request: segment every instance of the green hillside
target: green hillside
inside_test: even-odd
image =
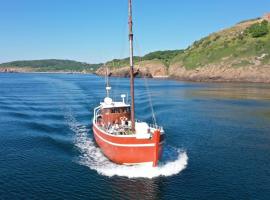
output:
[[[188,69],[191,69],[217,63],[224,62],[229,63],[234,66],[238,66],[253,65],[252,61],[254,58],[263,56],[262,60],[262,64],[267,64],[270,60],[270,24],[266,21],[257,20],[255,21],[249,21],[241,23],[229,29],[224,30],[220,32],[212,34],[200,40],[195,42],[187,49],[182,53],[173,58],[172,63],[182,63],[183,66]]]
[[[142,57],[135,56],[134,58],[134,62],[137,63],[141,61],[158,60],[159,60],[167,66],[169,66],[172,59],[183,52],[183,50],[169,50],[165,51],[157,51],[149,53]],[[126,59],[115,59],[106,63],[106,65],[113,68],[114,67],[120,67],[129,65],[129,58],[124,58]]]

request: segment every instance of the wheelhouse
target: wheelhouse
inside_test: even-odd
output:
[[[116,124],[122,124],[123,122],[127,123],[126,122],[130,121],[130,106],[125,106],[127,107],[117,107],[101,108],[100,111],[100,116],[99,120],[105,125]]]

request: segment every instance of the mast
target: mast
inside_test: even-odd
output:
[[[132,13],[132,0],[129,0],[129,35],[130,54],[130,86],[131,104],[131,125],[132,125],[131,129],[134,133],[135,129],[135,112],[134,95],[134,71],[133,67],[134,63],[133,58],[133,30]]]

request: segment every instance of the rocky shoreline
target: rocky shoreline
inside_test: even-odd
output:
[[[23,73],[29,72],[32,70],[29,68],[25,68],[11,67],[0,67],[0,73]]]
[[[165,66],[160,64],[158,65],[144,65],[143,67],[135,66],[135,75],[138,77],[143,77],[159,79],[170,79],[182,81],[201,82],[239,82],[262,83],[270,83],[270,65],[260,66],[239,67],[211,66],[203,67],[192,70],[188,70],[183,67],[180,67],[176,65],[173,65],[168,68]],[[0,73],[64,73],[91,74],[95,74],[99,76],[104,76],[106,73],[106,69],[101,67],[95,73],[91,73],[68,71],[61,71],[39,72],[35,71],[31,68],[23,68],[9,67],[7,68],[0,68]],[[129,66],[115,69],[110,69],[110,76],[119,77],[129,77]]]
[[[178,80],[188,81],[205,82],[240,82],[263,83],[270,83],[270,67],[268,66],[263,66],[259,67],[242,67],[236,68],[228,67],[230,68],[224,67],[206,67],[200,68],[193,70],[187,70],[184,68],[177,68],[177,70],[169,69],[174,72],[170,74],[170,78],[171,77]]]
[[[163,78],[174,79],[182,81],[205,82],[239,82],[270,83],[270,66],[268,65],[257,66],[237,67],[215,66],[216,65],[209,66],[188,70],[178,65],[173,65],[168,68],[165,66],[160,65],[156,66],[146,66],[141,67],[135,66],[134,70],[136,76],[142,77],[155,78]],[[129,67],[121,67],[123,68],[110,69],[110,76],[125,77],[129,77]],[[98,75],[104,76],[106,73],[106,69],[100,67],[96,72],[97,76]]]

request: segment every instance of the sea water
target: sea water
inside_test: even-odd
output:
[[[93,109],[102,101],[105,94],[105,83],[102,77],[91,75],[69,74],[0,74],[0,199],[270,199],[270,85],[265,84],[229,83],[194,83],[165,80],[151,80],[137,79],[135,91],[136,95],[136,117],[152,123],[152,114],[150,105],[152,104],[158,124],[164,127],[166,134],[166,141],[162,160],[156,169],[149,166],[123,166],[112,163],[104,156],[93,140],[92,125]],[[111,78],[112,91],[111,96],[115,99],[121,100],[120,94],[129,92],[129,80],[122,78]]]

